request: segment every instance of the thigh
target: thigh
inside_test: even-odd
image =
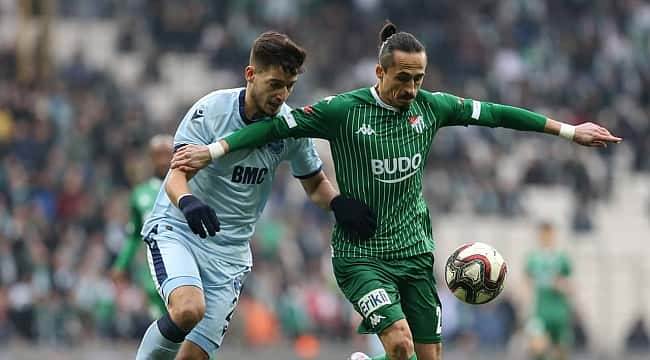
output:
[[[203,289],[205,297],[206,309],[204,317],[188,335],[186,339],[194,343],[210,355],[221,346],[222,341],[227,331],[228,327],[236,306],[245,280],[251,269],[248,265],[232,264],[220,261],[211,261],[209,266],[202,266],[202,272],[210,274],[210,282],[204,280]]]
[[[441,303],[436,289],[436,285],[433,270],[433,258],[432,254],[425,254],[402,260],[399,263],[400,266],[399,271],[401,278],[399,285],[399,290],[402,296],[401,305],[413,335],[413,339],[415,343],[426,344],[435,344],[441,342],[442,325],[442,312]]]
[[[388,265],[377,259],[353,258],[333,258],[333,266],[337,283],[344,295],[354,308],[363,318],[358,328],[358,332],[362,334],[378,334],[405,316],[400,305],[400,296],[395,281],[390,275]]]
[[[173,290],[181,286],[195,286],[202,289],[202,283],[197,264],[194,256],[186,246],[186,235],[177,231],[168,230],[168,227],[163,224],[155,225],[151,232],[143,238],[147,246],[147,257],[152,279],[156,289],[165,304],[168,304],[169,296]]]

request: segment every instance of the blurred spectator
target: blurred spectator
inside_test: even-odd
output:
[[[547,346],[531,345],[531,355],[532,359],[546,358],[562,360],[567,357],[572,348],[574,326],[572,322],[572,313],[569,299],[571,287],[569,281],[572,270],[572,266],[567,254],[557,246],[556,234],[554,226],[546,222],[539,225],[538,248],[528,255],[526,261],[526,271],[533,293],[534,302],[530,322],[532,324],[530,333],[531,344],[538,344],[543,342],[539,338],[545,338]]]
[[[639,317],[636,321],[634,321],[630,329],[626,335],[625,342],[625,346],[628,350],[639,353],[646,352],[650,350],[650,337],[648,334],[648,329],[643,317]]]
[[[574,195],[570,221],[575,232],[597,232],[595,206],[612,202],[621,152],[629,155],[631,172],[650,172],[650,107],[650,4],[642,1],[502,1],[414,0],[403,2],[376,0],[339,1],[139,0],[59,0],[51,25],[38,20],[47,12],[40,1],[29,1],[38,39],[31,42],[28,29],[16,36],[0,34],[0,344],[15,336],[45,343],[73,343],[96,337],[138,338],[147,323],[142,319],[144,295],[132,282],[113,287],[106,272],[124,238],[126,191],[147,176],[146,139],[159,131],[173,132],[182,111],[154,112],[155,101],[173,104],[168,109],[186,109],[168,90],[173,84],[164,61],[168,55],[185,55],[205,61],[204,77],[216,82],[240,77],[252,38],[269,29],[287,32],[309,49],[307,70],[289,102],[299,106],[349,88],[371,85],[375,75],[364,70],[376,60],[376,32],[385,17],[422,39],[430,56],[424,87],[479,99],[527,107],[568,122],[598,121],[626,140],[623,145],[586,153],[556,139],[508,131],[444,128],[431,150],[424,186],[433,218],[455,213],[512,218],[530,213],[524,192],[531,186],[562,186]],[[350,311],[332,280],[328,251],[331,217],[309,205],[288,171],[278,171],[271,200],[253,243],[256,264],[238,314],[245,320],[248,341],[257,345],[278,342],[278,332],[292,339],[308,333],[335,340],[350,334]],[[469,310],[442,290],[444,332],[450,346],[464,346],[474,341],[495,344],[509,341],[516,317],[508,300]],[[112,23],[115,35],[109,29],[98,38],[114,41],[112,49],[87,48],[52,36],[49,41],[54,57],[35,44],[46,44],[48,26],[62,26],[87,21],[89,37]],[[0,23],[13,30],[19,9],[13,1],[0,2]],[[128,80],[116,75],[114,65],[131,58],[138,65]],[[26,68],[45,69],[51,61],[54,72],[21,77]],[[91,55],[100,49],[112,55],[107,64]],[[629,339],[643,338],[643,323],[632,330]]]

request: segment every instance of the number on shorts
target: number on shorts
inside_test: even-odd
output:
[[[441,307],[439,306],[436,307],[437,325],[436,330],[436,334],[440,335],[442,330],[441,317]]]

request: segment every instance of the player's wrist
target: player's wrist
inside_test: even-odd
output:
[[[329,203],[330,210],[335,211],[335,210],[340,203],[340,202],[343,198],[341,194],[339,194],[332,198]]]
[[[561,123],[558,135],[559,136],[566,139],[570,141],[573,141],[575,136],[576,128],[575,126],[563,123]]]
[[[225,154],[225,150],[222,144],[221,145],[221,141],[217,141],[217,142],[207,145],[211,160],[214,160],[224,155]]]
[[[183,210],[183,208],[198,199],[193,194],[189,193],[186,193],[179,196],[177,201],[179,209]]]

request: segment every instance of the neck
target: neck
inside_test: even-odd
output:
[[[254,100],[252,96],[252,92],[249,87],[247,87],[244,102],[244,112],[248,120],[253,120],[259,117],[265,116],[261,113],[256,105]]]
[[[382,94],[382,90],[381,86],[379,82],[376,82],[378,83],[374,86],[377,93],[377,94],[384,103],[389,105],[394,106],[391,102],[387,100],[385,96]]]
[[[374,87],[376,92],[379,97],[384,103],[400,110],[401,111],[408,110],[409,107],[404,108],[394,104],[390,101],[387,98],[387,97],[382,94],[382,89],[380,83],[378,82]]]

